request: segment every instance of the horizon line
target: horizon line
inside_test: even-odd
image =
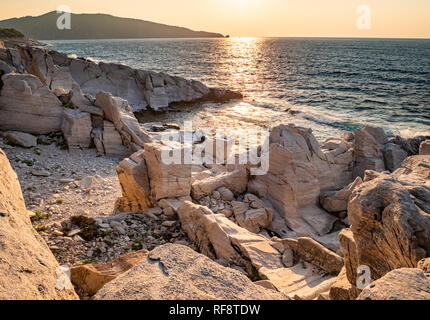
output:
[[[212,31],[197,30],[193,28],[189,27],[182,26],[170,24],[165,22],[159,22],[150,20],[146,20],[142,18],[129,17],[119,16],[114,14],[98,12],[99,13],[87,13],[83,12],[79,13],[74,12],[70,12],[71,14],[80,15],[104,15],[111,16],[116,18],[136,20],[160,24],[170,26],[184,28],[192,30],[192,31],[201,32],[217,33],[223,35],[223,38],[292,38],[298,38],[333,39],[382,39],[405,40],[430,40],[430,35],[425,37],[404,37],[394,36],[390,37],[384,36],[316,36],[308,35],[304,36],[290,35],[285,35],[277,36],[279,35],[261,36],[237,36],[229,34],[224,34],[220,32]],[[217,38],[215,37],[200,37],[196,38],[135,38],[105,39],[107,38],[99,39],[58,39],[54,41],[71,40],[132,40],[155,39],[180,39]],[[51,13],[56,13],[58,10],[53,10],[37,15],[27,15],[19,17],[13,17],[0,20],[0,22],[5,20],[16,19],[20,19],[24,18],[29,17],[33,18],[42,16]],[[41,41],[44,39],[37,39]]]
[[[166,37],[144,38],[97,38],[63,39],[34,39],[32,40],[47,41],[74,41],[87,40],[91,41],[112,40],[153,40],[182,40],[205,39],[348,39],[355,40],[353,39],[372,40],[430,40],[430,38],[422,37],[381,37],[377,36],[371,37],[364,37],[342,36],[228,36],[230,37],[225,36],[223,37],[186,37],[172,38]]]

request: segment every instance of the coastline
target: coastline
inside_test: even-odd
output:
[[[383,56],[391,62],[396,54],[393,50],[396,45],[400,46],[402,56],[407,56],[407,52],[416,46],[419,53],[417,64],[413,67],[397,62],[392,66],[378,65],[376,59],[359,53],[372,43],[364,40],[341,40],[337,41],[276,39],[266,40],[259,39],[249,40],[232,39],[228,40],[184,40],[179,45],[174,41],[154,41],[120,41],[110,44],[99,41],[81,41],[68,45],[54,42],[51,48],[68,53],[77,53],[78,56],[91,57],[95,60],[122,63],[133,67],[157,71],[198,80],[210,86],[233,88],[244,95],[244,102],[249,104],[251,108],[265,110],[269,125],[278,117],[284,118],[286,122],[296,122],[303,126],[314,128],[316,134],[326,139],[332,135],[328,127],[332,127],[336,133],[342,130],[353,131],[364,124],[383,127],[390,136],[410,131],[421,132],[428,131],[428,120],[425,115],[428,98],[423,90],[428,72],[425,63],[425,53],[428,43],[422,41],[410,45],[394,42],[378,44],[371,52],[387,52]],[[295,51],[301,48],[316,57],[312,62],[297,58]],[[348,61],[343,50],[343,46],[352,51],[352,57]],[[302,71],[296,73],[291,71],[290,66],[296,66]],[[192,57],[186,54],[190,49],[197,52]],[[322,54],[329,51],[329,57]],[[255,118],[261,117],[256,113]]]
[[[53,289],[55,266],[57,262],[71,264],[73,282],[81,298],[105,299],[120,298],[151,298],[159,294],[142,288],[158,288],[150,278],[163,279],[179,271],[186,278],[173,278],[166,287],[170,298],[208,297],[213,298],[239,296],[231,288],[239,284],[245,298],[300,299],[356,299],[362,292],[356,285],[356,272],[359,262],[370,266],[376,280],[401,267],[414,267],[415,272],[422,272],[417,263],[430,255],[426,250],[430,237],[423,230],[428,230],[428,187],[430,176],[429,137],[410,138],[388,137],[381,128],[367,126],[318,142],[311,129],[291,124],[277,124],[270,129],[268,143],[269,166],[264,174],[252,175],[253,163],[212,163],[217,157],[212,149],[202,163],[164,163],[161,155],[164,149],[177,144],[161,140],[161,132],[173,132],[182,138],[191,133],[191,149],[198,149],[212,141],[217,147],[220,141],[198,126],[189,132],[176,124],[139,123],[134,113],[150,108],[156,121],[158,110],[173,110],[185,106],[193,110],[193,105],[240,98],[241,94],[223,89],[209,88],[200,82],[110,63],[98,63],[39,48],[18,46],[0,50],[2,77],[0,108],[1,150],[2,169],[13,181],[14,171],[9,169],[8,158],[18,175],[12,191],[0,184],[2,193],[13,192],[14,206],[7,207],[7,216],[19,216],[27,225],[26,232],[49,246],[37,252],[52,256],[49,282]],[[204,293],[195,289],[195,275],[191,265],[196,260],[196,274],[205,275],[206,288],[217,288],[220,274],[231,283],[222,296],[217,290]],[[224,117],[241,119],[241,102],[234,102]],[[188,289],[178,293],[172,288],[183,280]],[[151,268],[151,261],[167,261],[164,268]],[[132,285],[137,287],[132,296],[123,295]],[[215,122],[207,129],[219,129],[223,124]],[[404,243],[414,249],[406,253],[401,249]],[[392,237],[390,233],[402,232],[402,237]],[[374,242],[374,233],[385,241]],[[213,273],[202,273],[209,265]],[[236,122],[235,134],[242,132]],[[181,155],[187,145],[180,144]],[[227,140],[220,140],[224,148]],[[363,291],[364,296],[373,292]]]

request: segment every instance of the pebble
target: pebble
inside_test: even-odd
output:
[[[82,232],[83,231],[79,229],[76,229],[71,231],[68,233],[69,238],[70,237],[72,237]]]
[[[162,223],[162,226],[169,228],[174,227],[176,225],[176,221],[166,221]]]
[[[32,170],[31,173],[33,176],[40,177],[49,177],[51,175],[48,171],[44,170]]]

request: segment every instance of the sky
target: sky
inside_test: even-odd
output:
[[[430,38],[430,0],[120,0],[60,0],[17,0],[13,1],[1,0],[0,7],[0,20],[29,15],[35,16],[54,10],[61,5],[67,5],[73,13],[105,13],[123,17],[135,18],[178,26],[182,26],[195,30],[216,32],[236,37],[370,37],[407,38]],[[362,11],[356,11],[363,5]]]

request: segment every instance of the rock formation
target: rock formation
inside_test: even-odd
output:
[[[37,145],[37,138],[33,135],[21,132],[12,131],[8,131],[3,134],[3,136],[9,144],[19,146],[26,148],[36,147]]]
[[[320,201],[322,206],[327,212],[334,213],[339,213],[344,212],[346,213],[350,196],[353,190],[357,187],[363,182],[361,178],[357,177],[355,181],[346,187],[340,190],[329,190],[321,193],[320,197]]]
[[[338,278],[330,293],[332,299],[356,298],[361,291],[356,288],[359,266],[369,266],[371,280],[376,281],[391,271],[401,268],[416,268],[422,258],[430,256],[430,222],[429,218],[430,208],[430,156],[412,156],[403,161],[403,166],[391,174],[372,171],[365,171],[364,183],[357,187],[352,193],[348,207],[348,217],[352,227],[341,231],[339,238],[345,262],[345,269]],[[400,274],[394,273],[396,283],[407,280],[407,273],[404,280]],[[404,296],[390,292],[399,299],[407,297],[407,292]],[[376,283],[390,283],[388,279]],[[386,293],[375,293],[375,297]]]
[[[123,197],[119,199],[116,204],[116,210],[123,212],[138,212],[154,206],[159,200],[178,197],[189,196],[191,191],[191,166],[183,164],[165,164],[161,157],[163,153],[178,147],[180,152],[183,153],[183,149],[180,145],[172,144],[165,142],[147,143],[144,149],[134,154],[128,159],[124,159],[120,164],[117,171],[123,192]]]
[[[254,277],[258,277],[266,281],[277,290],[292,298],[303,299],[314,298],[320,293],[328,290],[333,283],[334,278],[325,275],[316,265],[299,263],[300,254],[306,250],[303,246],[291,245],[295,241],[272,240],[251,232],[239,226],[221,214],[215,214],[207,207],[196,205],[190,202],[184,202],[177,212],[183,227],[192,241],[199,245],[201,252],[210,257],[224,260],[232,266],[238,266]],[[330,259],[324,260],[331,255],[327,249],[317,248],[322,252],[320,261],[322,266],[334,271],[330,265]],[[340,257],[338,263],[334,263],[337,270],[342,263]],[[296,253],[298,258],[294,259]]]
[[[63,109],[61,103],[55,95],[50,91],[48,87],[41,82],[38,77],[30,74],[21,74],[12,73],[4,75],[1,79],[3,83],[0,96],[0,130],[15,130],[30,133],[39,134],[43,134],[60,131],[63,114]]]
[[[336,218],[323,210],[318,205],[321,190],[336,187],[342,187],[351,182],[353,158],[352,145],[347,141],[342,140],[332,144],[330,150],[322,151],[311,130],[290,126],[282,125],[272,129],[270,136],[270,159],[269,172],[265,175],[257,176],[249,182],[248,187],[249,191],[267,199],[285,220],[288,227],[297,236],[307,236],[314,237],[327,235],[333,228]]]
[[[426,140],[422,142],[420,146],[419,153],[421,155],[430,155],[430,140]]]
[[[0,248],[0,299],[13,300],[44,300],[77,299],[77,296],[72,288],[63,290],[58,284],[60,278],[63,274],[59,271],[57,262],[48,247],[34,229],[30,221],[29,214],[25,206],[17,176],[11,167],[5,153],[0,149]]]
[[[153,229],[151,248],[170,240],[197,248],[201,254],[182,246],[168,244],[149,251],[131,253],[107,263],[79,266],[72,269],[72,280],[82,293],[95,295],[95,299],[345,299],[382,299],[427,298],[428,281],[425,275],[430,269],[430,158],[428,154],[428,137],[389,138],[381,128],[366,126],[340,138],[330,138],[320,146],[310,129],[281,124],[271,130],[269,141],[269,169],[264,175],[252,175],[252,164],[213,164],[220,141],[225,152],[228,147],[226,140],[216,141],[210,132],[200,130],[189,132],[168,124],[139,124],[133,112],[148,108],[159,110],[176,102],[212,100],[219,101],[241,97],[236,93],[207,87],[200,83],[164,74],[132,69],[126,66],[71,58],[61,53],[35,48],[17,46],[0,49],[1,90],[0,95],[0,127],[4,149],[15,145],[32,148],[48,140],[63,148],[65,141],[70,151],[95,147],[98,153],[123,158],[116,170],[123,194],[116,201],[114,209],[122,214],[91,221],[91,231],[106,238],[111,231],[131,241],[126,232],[130,223],[140,236]],[[0,296],[12,298],[51,299],[76,299],[75,292],[56,289],[56,261],[31,226],[17,181],[4,155],[0,153],[0,169],[4,178],[0,183],[0,219],[7,219],[0,226],[0,237],[5,248],[0,254]],[[55,232],[68,241],[77,236],[84,242],[85,227],[75,221],[86,217],[72,217],[55,227]],[[60,183],[90,195],[95,183],[103,185],[103,178],[97,175],[76,181],[62,178]],[[362,266],[370,268],[372,284],[363,291],[357,281]],[[38,166],[25,172],[36,179],[53,178],[52,172]],[[204,161],[185,162],[189,152],[202,149],[209,142],[210,151],[204,150]],[[168,130],[176,140],[163,140],[163,130]],[[15,157],[16,162],[33,166],[33,161]],[[147,218],[144,224],[135,224],[138,215]],[[132,250],[143,249],[143,243],[132,244]],[[40,149],[22,149],[40,155]],[[408,282],[402,294],[394,292]],[[104,262],[117,257],[108,255]],[[42,213],[32,215],[41,220]],[[176,234],[165,238],[165,232]],[[54,252],[59,247],[49,245]]]
[[[399,268],[388,273],[383,277],[371,284],[369,288],[364,289],[357,299],[360,300],[430,300],[430,279],[419,269],[415,269]]]
[[[368,265],[372,272],[372,279],[378,279],[391,270],[404,267],[412,268],[417,266],[418,261],[430,255],[430,220],[428,216],[430,212],[430,183],[429,179],[430,171],[430,158],[423,156],[415,156],[407,159],[404,164],[405,168],[399,169],[391,175],[381,173],[378,177],[363,184],[354,191],[348,207],[348,215],[357,249],[359,265]]]
[[[233,300],[272,300],[287,299],[280,293],[254,284],[238,271],[219,265],[208,258],[184,246],[168,244],[158,247],[152,251],[133,268],[105,285],[94,297],[95,300],[204,300],[210,299]]]
[[[70,150],[89,147],[93,142],[99,153],[117,157],[125,157],[141,149],[144,143],[151,142],[151,138],[139,124],[133,112],[150,108],[154,110],[166,108],[173,103],[210,100],[219,101],[242,98],[241,94],[225,90],[209,88],[197,81],[174,77],[165,74],[133,69],[123,65],[92,62],[88,60],[71,58],[64,54],[39,48],[16,45],[0,49],[0,65],[2,85],[0,93],[0,130],[9,130],[20,131],[39,135],[62,131]]]
[[[91,296],[95,295],[104,285],[126,272],[138,263],[144,258],[145,258],[148,252],[147,250],[139,250],[141,251],[132,252],[118,258],[110,262],[93,265],[86,265],[73,267],[71,270],[71,280],[75,286],[77,286],[82,292]]]
[[[90,113],[82,112],[78,110],[68,110],[64,110],[62,124],[61,128],[65,139],[68,145],[69,149],[89,148],[92,140],[91,138],[92,126],[91,117]]]

